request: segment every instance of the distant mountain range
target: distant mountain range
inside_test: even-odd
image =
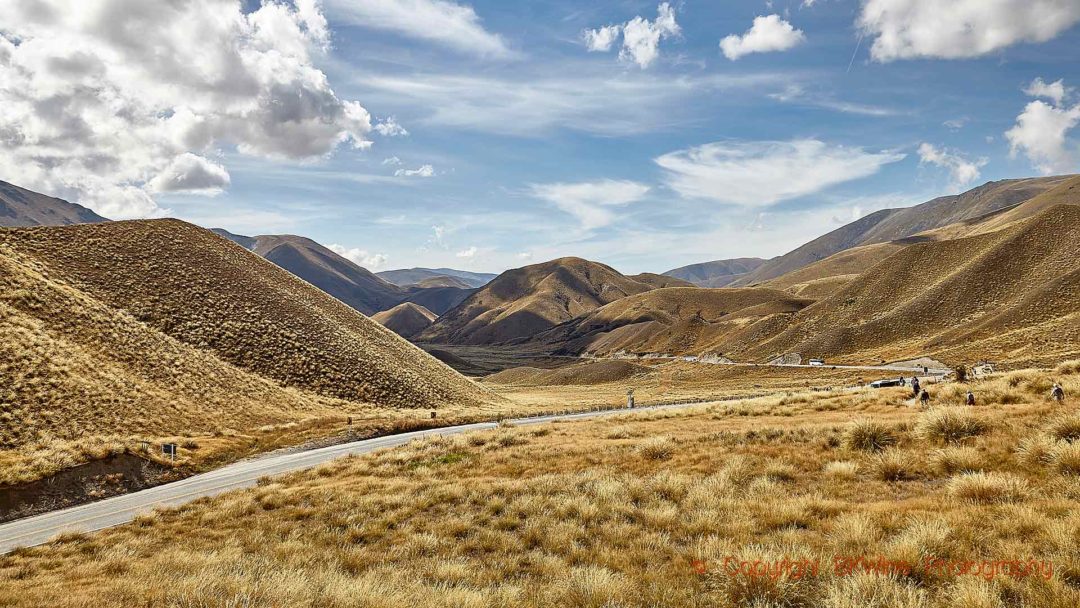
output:
[[[384,271],[376,273],[380,278],[396,285],[404,287],[415,285],[436,286],[454,286],[468,288],[477,288],[485,285],[498,275],[490,273],[480,273],[447,268],[413,268]],[[458,279],[456,284],[445,280],[447,277]]]
[[[101,223],[109,220],[80,205],[28,190],[0,180],[0,227],[43,226],[54,226],[84,223]]]
[[[700,287],[718,288],[726,286],[750,273],[767,261],[759,258],[736,258],[738,259],[720,260],[689,265],[667,271],[662,274],[684,280]]]

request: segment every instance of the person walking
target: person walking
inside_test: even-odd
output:
[[[923,389],[920,395],[920,402],[923,408],[928,407],[930,400],[930,396],[927,390]]]
[[[1052,389],[1051,394],[1052,399],[1060,403],[1064,402],[1065,395],[1063,389],[1059,383],[1055,382]]]
[[[920,393],[920,384],[919,380],[917,376],[913,376],[911,384],[913,391],[913,396],[918,396]]]
[[[966,404],[969,406],[974,406],[976,403],[975,397],[972,391],[969,389],[966,396]]]

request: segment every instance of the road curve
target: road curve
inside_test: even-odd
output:
[[[402,445],[421,437],[446,436],[497,428],[497,422],[484,422],[424,430],[368,439],[300,452],[276,455],[236,463],[208,472],[163,485],[78,506],[46,513],[0,525],[0,555],[19,547],[42,545],[58,534],[70,532],[90,532],[127,523],[140,514],[147,513],[158,507],[175,507],[203,497],[214,496],[228,491],[255,486],[259,478],[303,470],[346,455],[361,454]],[[539,424],[555,421],[569,421],[628,412],[623,408],[617,409],[513,419],[509,421],[520,426]],[[707,401],[634,408],[634,412],[681,407],[714,401]]]

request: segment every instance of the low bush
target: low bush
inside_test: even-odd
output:
[[[995,473],[965,473],[951,479],[948,483],[947,489],[952,496],[960,500],[974,504],[984,504],[1017,502],[1023,499],[1028,493],[1027,483],[1021,478],[1011,474]]]
[[[893,429],[885,425],[866,418],[853,421],[844,434],[844,443],[847,448],[854,450],[870,452],[879,452],[897,443],[898,439]]]
[[[927,440],[948,443],[955,443],[968,438],[984,434],[989,430],[990,426],[986,421],[973,415],[954,408],[937,408],[923,414],[916,425],[916,433],[919,437]]]

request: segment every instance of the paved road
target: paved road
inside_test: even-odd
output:
[[[497,423],[487,422],[431,429],[369,439],[295,453],[275,455],[232,464],[213,471],[144,490],[62,510],[46,513],[0,525],[0,555],[9,552],[15,548],[43,544],[58,534],[66,532],[90,532],[127,523],[140,514],[147,513],[158,507],[178,506],[202,497],[214,496],[232,490],[255,486],[259,478],[307,469],[336,458],[351,454],[361,454],[384,448],[397,447],[417,438],[452,435],[496,428]],[[540,424],[558,420],[569,421],[628,412],[625,408],[558,415],[543,416],[510,420],[513,424],[521,426]],[[635,408],[635,412],[689,406],[695,402]]]

